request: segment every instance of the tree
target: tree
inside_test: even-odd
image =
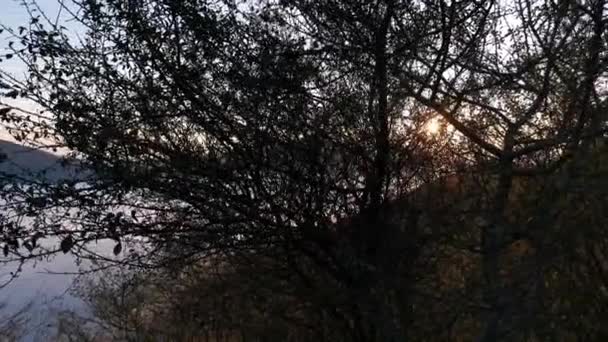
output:
[[[26,333],[26,329],[28,321],[28,312],[31,308],[31,303],[15,310],[13,309],[9,314],[3,313],[0,317],[0,340],[10,342],[20,340]],[[6,310],[8,306],[6,303],[0,303],[0,310]]]
[[[273,260],[273,265],[310,286],[303,298],[319,292],[329,293],[314,304],[348,325],[351,340],[398,341],[413,333],[420,297],[415,293],[421,278],[432,278],[419,266],[436,262],[430,256],[445,252],[441,239],[468,235],[480,255],[478,272],[465,273],[478,290],[465,292],[481,309],[463,309],[473,316],[473,334],[483,341],[497,341],[524,323],[524,297],[514,296],[524,280],[505,276],[504,254],[514,235],[524,235],[527,240],[550,225],[555,193],[569,191],[596,138],[604,135],[606,56],[606,5],[604,1],[457,1],[262,1],[249,5],[236,1],[92,0],[74,2],[74,17],[83,26],[84,38],[77,43],[51,18],[33,17],[28,26],[9,31],[17,41],[11,48],[30,68],[29,78],[22,82],[3,73],[2,81],[10,87],[6,95],[32,98],[44,111],[28,118],[16,108],[2,110],[5,121],[22,140],[42,137],[67,147],[89,173],[86,178],[59,184],[36,183],[6,188],[5,199],[15,204],[6,224],[35,211],[36,221],[4,232],[7,254],[20,252],[14,241],[34,245],[33,236],[61,236],[59,249],[31,253],[85,252],[87,242],[108,238],[116,240],[115,254],[124,254],[126,263],[149,267],[193,264],[220,254],[229,262],[248,260],[251,254]],[[460,182],[481,185],[475,195],[465,192],[465,197],[478,199],[475,207],[438,212],[437,192],[429,191],[425,202],[419,194],[464,171],[471,176]],[[529,217],[541,217],[540,221],[513,220],[509,215],[518,205],[509,200],[520,177],[558,179],[559,187],[544,191]],[[428,133],[423,128],[430,119],[442,126],[440,137]],[[464,211],[468,228],[458,229]],[[553,261],[534,257],[541,267]],[[122,251],[127,244],[139,244],[135,249]]]

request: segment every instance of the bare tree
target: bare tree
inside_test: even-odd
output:
[[[600,1],[519,0],[515,1],[305,1],[261,1],[251,4],[230,1],[143,1],[83,0],[64,7],[83,28],[83,38],[74,42],[53,18],[34,15],[27,26],[7,31],[15,38],[10,58],[21,58],[30,72],[25,82],[2,73],[6,96],[31,98],[42,110],[31,114],[8,106],[0,113],[17,138],[26,141],[48,139],[69,149],[87,173],[76,181],[53,183],[38,181],[9,185],[3,192],[10,215],[5,215],[5,254],[23,258],[62,251],[91,256],[87,243],[101,239],[116,240],[115,254],[125,255],[124,263],[148,268],[189,266],[208,259],[239,264],[258,258],[272,260],[270,274],[279,282],[287,271],[290,285],[308,284],[301,296],[348,329],[348,340],[400,341],[440,324],[439,340],[460,324],[470,337],[484,342],[512,338],[532,319],[525,311],[541,312],[549,268],[581,245],[555,243],[567,234],[553,229],[564,206],[553,201],[559,194],[575,193],[582,182],[597,178],[580,173],[591,162],[595,142],[604,137],[606,102],[606,2]],[[531,252],[518,267],[512,266],[512,242],[522,240]],[[34,248],[39,237],[59,236],[61,242],[55,250]],[[451,265],[459,267],[458,279],[445,286],[440,273]],[[447,305],[441,324],[420,318]],[[19,220],[27,214],[36,218],[26,225]],[[30,254],[21,255],[19,245],[27,246]],[[570,248],[568,252],[555,252],[556,245]]]

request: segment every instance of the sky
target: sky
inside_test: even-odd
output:
[[[21,25],[26,25],[29,21],[29,15],[22,5],[24,0],[0,0],[0,24],[7,27],[16,28]],[[39,7],[50,17],[56,17],[60,8],[58,1],[62,0],[37,0]],[[16,58],[8,61],[4,61],[0,64],[0,68],[17,75],[25,71]],[[6,54],[6,49],[8,44],[9,38],[7,34],[2,34],[0,37],[0,51]],[[30,4],[32,0],[26,0]]]
[[[11,28],[16,29],[20,26],[27,26],[31,16],[23,5],[25,1],[30,5],[29,7],[33,15],[39,15],[40,11],[32,4],[33,0],[0,0],[0,29],[5,28],[4,33],[0,33],[0,65],[0,69],[19,79],[23,79],[26,72],[26,68],[18,58],[14,57],[8,60],[2,57],[11,52],[8,48],[8,44],[12,40],[6,29]],[[71,0],[35,0],[38,7],[47,17],[55,19],[59,14],[59,24],[68,28],[75,36],[78,32],[75,22],[69,20],[70,14],[66,11],[61,9],[60,3],[68,4]],[[35,109],[34,104],[22,99],[13,100],[0,96],[0,104],[6,104],[30,110]],[[14,141],[14,139],[8,134],[6,130],[0,127],[0,139]]]

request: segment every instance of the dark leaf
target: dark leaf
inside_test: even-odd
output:
[[[44,234],[40,233],[42,232],[37,232],[32,238],[32,243],[33,247],[36,247],[37,243],[37,242],[40,238],[44,237]]]
[[[120,254],[122,250],[122,246],[120,242],[118,242],[113,249],[114,256],[115,255],[116,255]]]
[[[9,97],[14,99],[18,96],[19,92],[17,90],[13,90],[5,94],[6,97]]]
[[[71,236],[70,235],[65,238],[65,239],[61,241],[60,247],[63,253],[66,254],[70,251],[74,244],[74,242]]]
[[[33,245],[28,241],[24,241],[23,245],[30,253],[33,249]]]

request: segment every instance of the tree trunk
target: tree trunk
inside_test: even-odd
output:
[[[489,219],[486,226],[482,228],[482,249],[483,253],[482,266],[482,273],[484,282],[483,295],[484,300],[487,306],[488,313],[486,316],[483,329],[479,341],[484,342],[491,342],[498,341],[500,336],[500,323],[505,307],[505,301],[502,294],[501,264],[500,259],[502,251],[505,245],[505,239],[506,221],[504,216],[509,194],[512,184],[513,176],[512,174],[513,168],[511,159],[504,156],[500,158],[499,167],[499,177],[492,208],[490,212]],[[511,151],[512,147],[510,140],[509,133],[506,134],[504,151]]]

